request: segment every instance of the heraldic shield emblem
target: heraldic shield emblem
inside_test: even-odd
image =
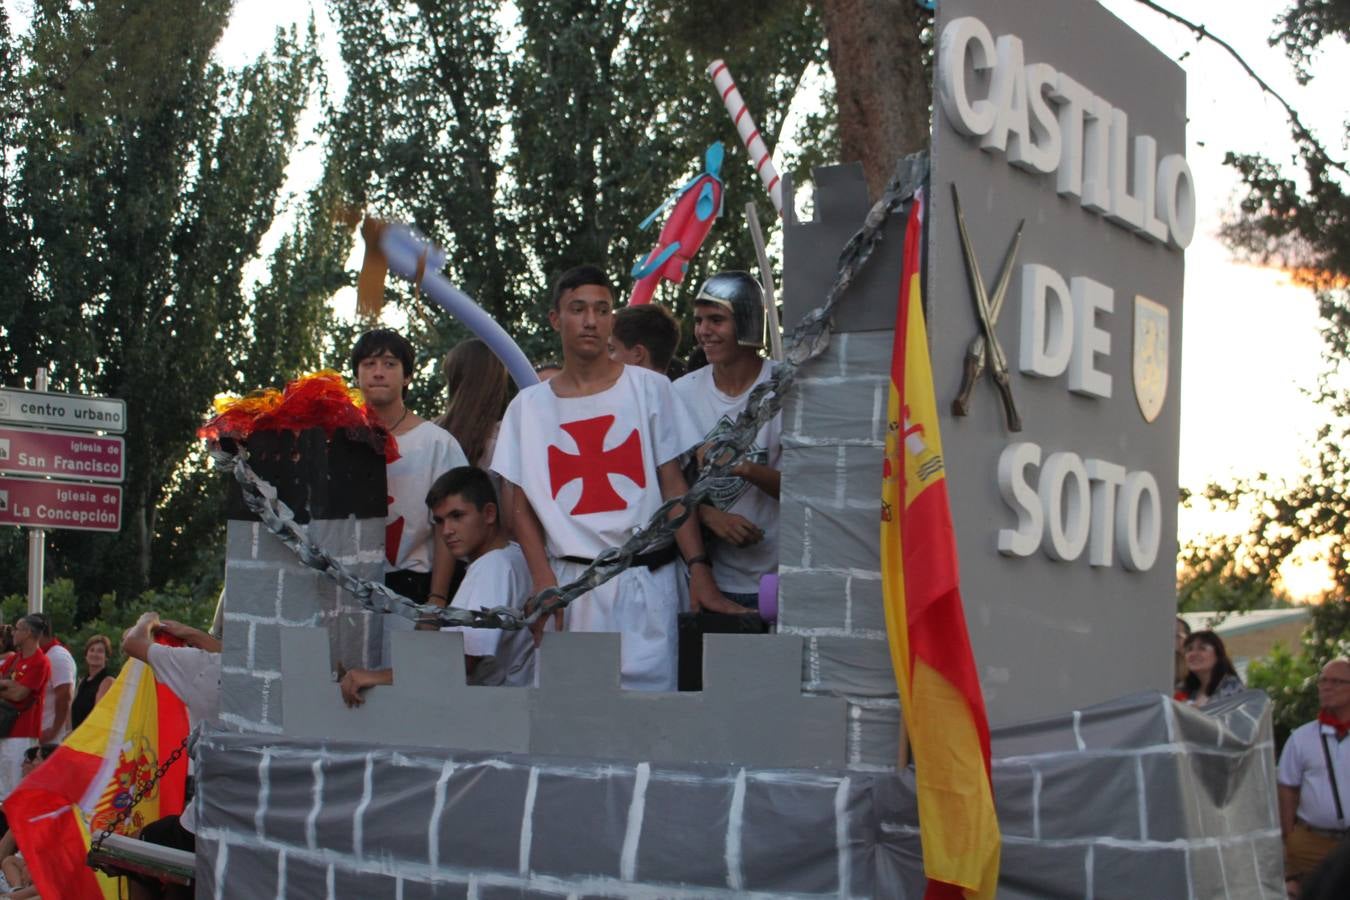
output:
[[[1135,393],[1140,410],[1146,422],[1153,423],[1160,413],[1166,397],[1168,380],[1169,312],[1165,306],[1142,296],[1135,296],[1134,312],[1133,379]]]

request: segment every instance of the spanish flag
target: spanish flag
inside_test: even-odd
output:
[[[881,548],[884,603],[891,654],[915,766],[921,839],[928,886],[925,898],[994,898],[997,887],[1001,841],[992,797],[988,724],[959,592],[959,574],[920,289],[922,196],[915,196],[907,223],[893,354],[883,478]]]
[[[116,882],[86,866],[91,834],[100,834],[129,804],[135,790],[153,780],[158,767],[178,748],[188,733],[188,714],[182,701],[166,687],[157,683],[150,667],[134,659],[127,662],[111,688],[86,719],[44,763],[21,782],[2,805],[41,896],[74,900],[114,900],[119,896]],[[117,828],[118,833],[131,835],[161,817],[181,813],[184,803],[187,756],[184,752]]]

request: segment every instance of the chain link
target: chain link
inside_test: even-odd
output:
[[[246,449],[233,454],[217,446],[210,451],[216,468],[233,472],[241,487],[245,503],[265,527],[291,548],[303,564],[323,573],[353,595],[368,611],[397,613],[411,619],[434,620],[445,626],[519,630],[564,607],[629,568],[636,556],[670,543],[690,514],[709,495],[716,480],[725,477],[743,460],[761,427],[780,411],[802,366],[828,349],[834,310],[883,237],[885,223],[928,179],[928,156],[922,152],[902,159],[880,199],[871,207],[860,230],[853,235],[841,252],[837,274],[823,305],[806,314],[786,337],[784,361],[776,364],[770,377],[754,388],[734,425],[711,442],[696,480],[683,496],[666,500],[645,525],[620,546],[605,549],[571,582],[543,590],[526,604],[527,613],[504,605],[488,610],[468,610],[419,604],[382,584],[358,578],[308,538],[307,528],[295,522],[292,510],[277,498],[277,490],[248,467]]]
[[[156,770],[149,780],[141,783],[131,795],[129,802],[91,844],[90,853],[99,851],[105,840],[124,822],[131,816],[137,806],[150,792],[186,750],[193,734],[189,732],[178,746]]]

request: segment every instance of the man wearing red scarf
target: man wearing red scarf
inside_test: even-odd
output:
[[[1286,879],[1297,880],[1316,869],[1326,855],[1350,835],[1350,733],[1350,659],[1338,658],[1327,663],[1321,671],[1317,684],[1321,710],[1317,719],[1296,728],[1285,745],[1279,762],[1278,791],[1281,827],[1285,845]]]
[[[36,744],[41,729],[43,696],[50,674],[50,663],[38,645],[45,625],[31,616],[24,616],[13,626],[14,653],[0,665],[0,698],[19,708],[20,713],[9,732],[0,742],[0,799],[9,795],[20,779],[20,767],[25,749]]]

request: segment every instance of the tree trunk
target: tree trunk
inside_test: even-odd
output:
[[[920,39],[921,27],[930,25],[932,20],[913,0],[824,0],[822,7],[829,50],[829,62],[835,78],[842,161],[861,161],[871,198],[878,198],[892,173],[896,159],[928,146],[930,133],[931,75],[925,61],[929,52]]]

